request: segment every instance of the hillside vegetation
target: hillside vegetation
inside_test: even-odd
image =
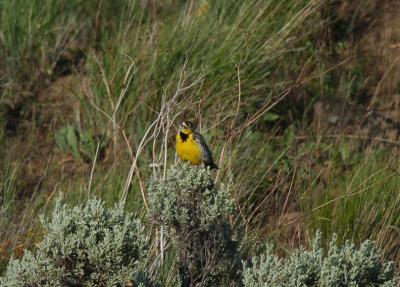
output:
[[[398,269],[400,265],[400,185],[398,152],[400,128],[400,57],[399,3],[389,0],[334,0],[330,1],[230,0],[103,1],[99,0],[2,0],[0,7],[0,274],[5,274],[10,258],[21,258],[38,250],[39,257],[49,229],[39,218],[57,214],[56,199],[62,194],[65,208],[94,203],[88,199],[99,198],[107,209],[117,207],[143,221],[146,239],[153,245],[142,248],[149,256],[137,257],[138,263],[126,264],[138,274],[157,275],[157,280],[167,286],[176,286],[172,258],[157,274],[155,266],[159,260],[159,222],[152,217],[155,202],[151,195],[151,178],[165,179],[174,163],[174,135],[181,119],[192,119],[209,144],[220,169],[211,175],[217,186],[224,186],[232,203],[232,210],[220,210],[222,221],[213,222],[228,232],[238,231],[232,238],[226,234],[233,253],[222,257],[248,259],[259,252],[266,241],[275,243],[268,250],[290,261],[297,256],[294,250],[300,247],[309,248],[317,231],[321,248],[328,248],[333,237],[346,250],[356,250],[347,240],[360,244],[366,240],[373,240],[382,252],[380,259],[392,260]],[[245,273],[265,263],[259,254],[254,267],[244,263]],[[226,283],[233,278],[219,270],[215,278]],[[247,284],[258,284],[249,274]],[[359,248],[373,249],[368,241]],[[315,263],[323,258],[314,253]]]

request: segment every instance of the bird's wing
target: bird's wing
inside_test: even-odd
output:
[[[200,148],[201,152],[202,160],[205,162],[203,163],[209,164],[213,163],[212,153],[211,152],[205,140],[202,135],[196,132],[193,132],[193,137]]]

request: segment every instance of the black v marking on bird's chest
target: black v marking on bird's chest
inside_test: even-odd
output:
[[[180,137],[181,135],[182,142],[187,142],[185,141],[189,138],[189,134],[186,134],[182,132],[180,132]]]

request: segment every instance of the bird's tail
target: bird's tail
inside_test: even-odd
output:
[[[212,170],[219,170],[219,168],[212,160],[211,162],[206,164],[206,167],[208,167]]]

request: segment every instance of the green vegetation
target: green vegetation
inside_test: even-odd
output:
[[[267,244],[266,252],[252,259],[252,264],[245,267],[244,274],[244,282],[246,287],[269,286],[340,286],[396,286],[396,278],[394,278],[395,269],[392,263],[382,263],[379,258],[379,252],[370,240],[364,241],[358,249],[352,243],[348,242],[342,247],[337,247],[335,238],[330,242],[329,249],[325,257],[324,252],[319,245],[320,235],[318,232],[316,238],[312,244],[312,250],[307,251],[302,248],[294,252],[287,258],[281,260],[272,253],[273,248]]]
[[[254,256],[250,262],[241,265],[245,253],[239,251],[245,244],[235,233],[235,228],[227,220],[233,213],[233,203],[228,191],[215,186],[208,170],[184,165],[180,167],[173,167],[168,170],[165,178],[155,177],[150,181],[149,188],[150,219],[160,231],[156,241],[161,247],[160,257],[149,248],[151,244],[151,229],[146,229],[143,224],[130,213],[125,213],[120,205],[110,209],[104,207],[104,203],[96,199],[89,199],[85,204],[72,208],[58,200],[50,219],[41,219],[46,234],[34,253],[27,251],[21,259],[11,259],[5,276],[0,279],[0,286],[125,286],[130,284],[136,286],[242,286],[247,287],[270,286],[396,286],[394,262],[382,262],[380,252],[370,240],[363,242],[359,248],[347,241],[343,247],[336,246],[336,237],[331,241],[326,257],[319,243],[321,236],[318,232],[309,252],[302,247],[283,260],[272,254],[273,249],[271,245],[267,245],[266,253]],[[163,276],[163,268],[169,268],[168,276]]]
[[[168,170],[165,179],[154,178],[149,187],[149,194],[150,214],[154,222],[158,223],[159,228],[168,235],[166,240],[171,240],[179,257],[178,261],[180,278],[183,286],[227,286],[240,280],[240,256],[238,250],[240,240],[236,239],[233,228],[228,220],[233,213],[233,203],[227,190],[217,188],[213,183],[212,178],[207,170],[185,165],[181,168],[173,168]]]
[[[81,205],[94,195],[104,201],[104,208],[118,206],[144,220],[173,197],[155,196],[149,180],[172,176],[167,168],[174,163],[173,138],[178,122],[183,119],[194,120],[209,144],[220,170],[212,174],[218,191],[229,191],[234,209],[220,210],[224,215],[216,222],[225,226],[227,238],[236,242],[236,231],[241,239],[240,248],[224,255],[250,257],[267,239],[275,243],[274,253],[290,258],[293,249],[303,246],[307,249],[316,231],[322,230],[321,246],[327,247],[334,233],[340,245],[348,239],[358,244],[370,239],[382,250],[382,257],[400,266],[399,171],[398,161],[400,72],[398,65],[399,22],[396,16],[400,10],[396,1],[358,0],[319,1],[237,0],[176,0],[156,1],[48,0],[44,1],[2,0],[0,4],[0,274],[5,274],[10,258],[24,258],[23,253],[35,256],[35,248],[47,234],[38,217],[52,213],[58,193],[63,192],[65,203],[70,206]],[[172,254],[166,254],[164,265],[147,267],[161,285],[170,286],[177,284],[176,263]],[[179,241],[185,233],[174,233],[182,214],[165,215],[180,218],[173,222],[145,222],[151,239],[156,240],[160,223]],[[149,252],[149,262],[160,256],[155,245]],[[160,181],[157,190],[171,190]],[[204,206],[189,206],[204,214]],[[228,274],[214,277],[226,283]]]
[[[55,142],[57,146],[61,151],[65,153],[69,153],[73,155],[75,159],[85,159],[90,162],[97,158],[99,154],[103,154],[105,146],[104,141],[101,136],[96,139],[91,135],[87,132],[80,132],[70,125],[66,125],[58,130],[55,135]]]
[[[56,204],[51,219],[42,221],[46,234],[42,242],[38,244],[36,253],[26,252],[21,260],[11,260],[5,277],[0,282],[2,286],[116,286],[121,286],[139,275],[140,271],[148,252],[148,239],[145,234],[143,225],[130,214],[125,214],[120,208],[110,209],[105,209],[102,202],[98,200],[89,200],[85,205],[71,209],[64,205],[59,200]]]

